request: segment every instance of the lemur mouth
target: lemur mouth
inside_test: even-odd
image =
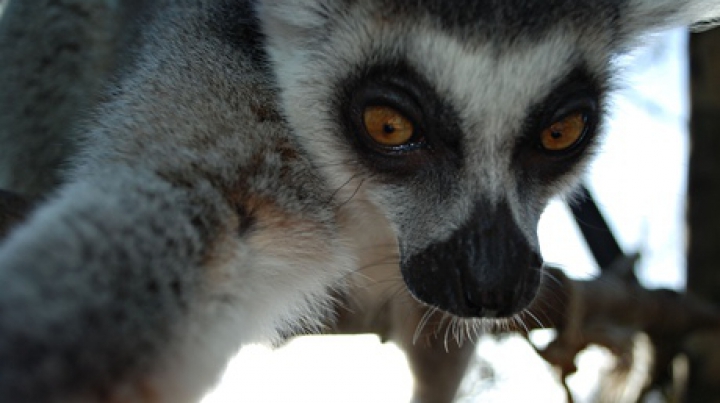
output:
[[[422,302],[461,317],[485,317],[492,318],[509,317],[520,312],[531,304],[538,291],[542,274],[542,260],[539,253],[532,247],[512,216],[510,209],[504,202],[489,210],[486,205],[478,205],[469,221],[447,240],[430,246],[421,252],[402,259],[401,270],[405,282],[410,292]]]

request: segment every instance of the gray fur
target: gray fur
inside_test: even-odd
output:
[[[82,0],[42,1],[28,1],[14,0],[6,4],[0,25],[0,94],[0,156],[0,187],[20,192],[33,197],[43,197],[48,190],[58,185],[68,156],[77,150],[76,126],[90,108],[98,102],[106,78],[114,69],[120,55],[125,53],[114,44],[125,43],[135,32],[129,21],[135,19],[141,2],[135,0],[87,2]]]
[[[333,290],[341,292],[365,266],[378,239],[386,239],[395,270],[401,266],[410,291],[427,303],[461,316],[508,315],[525,308],[534,295],[540,275],[535,227],[548,198],[571,189],[592,151],[593,138],[582,153],[561,163],[538,155],[531,143],[559,94],[576,85],[598,99],[600,113],[615,53],[623,50],[642,33],[718,15],[718,1],[608,1],[504,2],[399,1],[261,0],[256,2],[163,0],[143,30],[136,54],[83,129],[79,154],[64,149],[57,154],[73,163],[66,183],[0,246],[0,400],[18,402],[92,402],[99,401],[176,402],[197,400],[212,384],[234,350],[246,342],[276,339],[298,327],[313,328],[327,312]],[[388,169],[390,162],[362,153],[350,128],[348,106],[374,73],[397,79],[398,72],[421,92],[422,102],[446,130],[437,129],[433,152],[414,165],[397,164],[398,170]],[[516,250],[525,250],[519,283],[508,286],[504,266],[515,263]],[[488,288],[461,301],[447,278]],[[52,182],[27,187],[38,194],[53,186]],[[19,150],[32,150],[32,142],[20,135]],[[25,164],[9,155],[0,156],[19,169]],[[15,15],[16,0],[9,5],[6,17]],[[73,137],[58,132],[60,142]],[[3,20],[0,31],[14,22]],[[27,83],[31,99],[36,88]]]

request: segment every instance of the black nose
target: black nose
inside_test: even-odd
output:
[[[409,290],[420,301],[458,316],[467,317],[507,317],[520,312],[532,302],[539,288],[542,266],[542,259],[515,222],[509,207],[504,202],[490,207],[484,203],[479,203],[470,219],[447,240],[431,245],[421,252],[402,259],[401,272]]]

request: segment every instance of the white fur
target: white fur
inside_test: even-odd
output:
[[[659,27],[668,26],[691,25],[710,21],[720,18],[720,1],[716,0],[631,0],[631,6],[635,8],[630,14],[637,22],[638,26],[643,26],[644,20],[651,21],[656,20],[654,24],[659,24]]]

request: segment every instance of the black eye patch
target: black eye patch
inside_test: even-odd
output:
[[[603,111],[602,102],[604,91],[599,79],[591,75],[583,68],[578,68],[552,89],[545,98],[532,108],[523,127],[523,135],[516,144],[513,163],[522,176],[535,182],[545,183],[554,181],[569,172],[589,155],[587,151],[595,145]]]
[[[456,171],[462,166],[463,160],[462,136],[457,115],[454,110],[447,102],[443,102],[429,83],[404,63],[387,63],[361,69],[339,85],[339,90],[335,104],[340,118],[341,130],[345,142],[352,147],[356,156],[366,169],[376,176],[390,180],[414,177],[419,180],[425,175],[437,176],[438,171]]]

